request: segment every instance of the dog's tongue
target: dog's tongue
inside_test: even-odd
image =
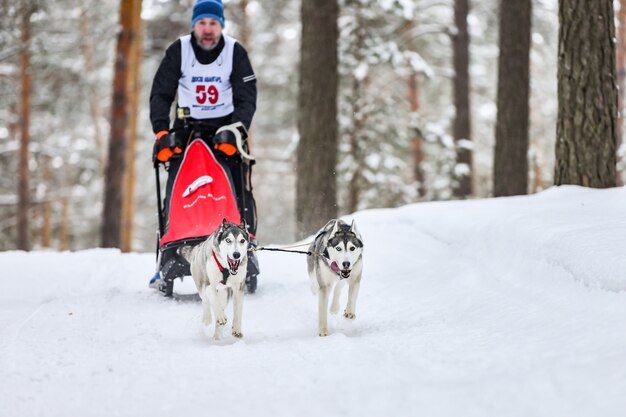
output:
[[[335,273],[339,273],[340,271],[340,269],[335,261],[333,261],[330,265],[331,270]]]

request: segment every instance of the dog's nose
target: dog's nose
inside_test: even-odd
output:
[[[344,261],[342,264],[344,269],[349,269],[350,266],[350,262],[348,261]]]
[[[233,258],[235,259],[239,259],[241,255],[240,252],[234,252],[233,254]]]

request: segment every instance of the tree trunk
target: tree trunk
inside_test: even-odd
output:
[[[624,94],[626,90],[626,11],[626,0],[620,0],[620,7],[618,15],[618,26],[619,30],[618,34],[617,55],[617,66],[618,84],[619,88],[618,93],[618,118],[616,130],[617,138],[616,149],[619,150],[623,143],[624,115]],[[624,185],[623,172],[617,172],[616,179],[617,185],[621,186]]]
[[[413,165],[413,175],[418,184],[418,195],[421,197],[426,194],[425,179],[424,172],[422,168],[422,164],[424,160],[423,139],[419,131],[415,128],[415,136],[412,141],[411,150]],[[408,82],[408,94],[410,109],[410,113],[416,114],[419,110],[420,105],[419,98],[419,82],[417,73],[411,72]],[[416,51],[414,37],[415,22],[411,20],[405,22],[405,26],[404,30],[409,36],[410,47],[411,51]]]
[[[366,183],[363,173],[363,167],[365,166],[363,144],[361,139],[367,122],[367,110],[363,109],[363,84],[366,84],[366,80],[359,80],[354,76],[352,86],[353,114],[355,118],[353,122],[354,126],[350,134],[350,154],[355,164],[349,184],[348,203],[347,208],[349,213],[356,212],[359,208],[359,204],[363,191],[365,191]]]
[[[239,3],[240,15],[241,19],[240,24],[240,30],[239,39],[244,46],[247,50],[249,55],[251,51],[250,46],[250,28],[248,16],[247,14],[248,0],[240,0]]]
[[[358,77],[352,77],[352,87],[349,100],[351,101],[352,127],[348,133],[349,137],[350,151],[354,166],[352,170],[352,176],[349,183],[347,211],[350,213],[357,212],[364,186],[363,167],[365,164],[363,160],[364,156],[362,151],[363,145],[360,139],[366,123],[367,110],[363,108],[363,87],[366,83],[366,79],[361,79]],[[361,64],[365,59],[363,52],[365,41],[366,30],[362,17],[363,5],[355,5],[356,19],[356,38],[354,44],[354,59],[357,65]]]
[[[496,138],[493,170],[494,196],[524,195],[528,193],[528,159],[529,137],[529,68],[531,25],[531,0],[502,0],[500,4],[500,47],[498,75]]]
[[[95,135],[95,145],[101,172],[104,175],[105,160],[104,141],[100,121],[100,117],[102,113],[100,105],[99,94],[95,91],[95,87],[92,82],[95,71],[95,67],[93,61],[93,46],[90,40],[89,29],[89,18],[87,14],[87,5],[83,4],[81,9],[80,20],[80,29],[82,41],[81,45],[83,54],[85,70],[87,77],[90,81],[89,86],[90,91],[89,96],[89,101],[90,109]]]
[[[43,161],[43,176],[42,180],[45,190],[42,203],[42,215],[43,219],[42,226],[42,237],[41,244],[43,248],[50,248],[51,244],[51,201],[52,195],[50,191],[53,188],[50,170],[50,156],[44,156]]]
[[[121,250],[129,253],[132,249],[133,223],[134,218],[135,186],[136,179],[135,168],[137,141],[137,116],[139,112],[139,98],[141,90],[140,69],[142,57],[142,25],[141,16],[142,0],[134,0],[133,17],[133,27],[136,33],[135,42],[133,42],[130,58],[129,103],[129,131],[128,136],[129,142],[126,157],[127,168],[125,173],[124,184],[123,206],[122,219],[122,227],[121,231],[122,237]]]
[[[602,188],[616,186],[617,83],[614,36],[615,32],[613,6],[612,0],[577,1],[573,0],[559,0],[559,14],[558,97],[558,110],[556,144],[555,184],[575,184],[589,187]]]
[[[126,170],[126,156],[128,141],[127,133],[128,121],[128,101],[129,59],[135,35],[133,24],[133,6],[134,0],[121,0],[119,12],[120,26],[117,42],[117,47],[114,71],[112,100],[111,107],[111,131],[105,179],[105,187],[101,247],[121,247],[121,229],[123,182],[124,174]]]
[[[29,231],[29,211],[30,207],[29,184],[29,147],[30,135],[29,136],[30,116],[31,75],[30,58],[30,53],[29,49],[31,40],[30,25],[30,19],[32,12],[31,6],[26,5],[23,9],[21,24],[21,49],[20,53],[21,77],[21,97],[20,120],[21,138],[20,142],[19,161],[18,200],[18,221],[17,248],[20,250],[30,250]]]
[[[69,250],[70,220],[69,222],[70,204],[70,195],[64,195],[61,200],[62,207],[61,210],[61,216],[59,236],[59,250],[64,251]]]
[[[296,220],[299,237],[303,237],[317,230],[329,220],[337,216],[336,176],[335,175],[338,147],[337,104],[338,84],[338,58],[337,54],[338,32],[338,7],[337,0],[321,0],[316,2],[303,0],[301,7],[301,16],[302,26],[299,94],[298,107],[298,125],[300,137],[297,153]]]
[[[247,9],[249,4],[248,0],[240,0],[238,5],[240,13],[240,30],[238,39],[241,43],[246,49],[250,58],[252,56],[251,41],[250,43],[251,33],[251,27]],[[254,130],[251,128],[248,133],[247,144],[251,151],[254,147]]]
[[[71,227],[70,220],[70,212],[72,196],[72,188],[73,184],[72,180],[73,176],[73,167],[68,158],[65,158],[63,166],[63,172],[61,182],[63,192],[61,196],[61,216],[59,224],[59,238],[58,249],[61,251],[70,250],[70,231]]]
[[[456,161],[458,169],[456,171],[458,183],[454,190],[454,195],[461,198],[468,197],[473,193],[472,180],[472,150],[469,145],[471,138],[471,121],[469,87],[470,82],[469,71],[469,35],[467,23],[467,19],[469,12],[469,0],[455,0],[454,7],[454,17],[456,32],[453,36],[453,61],[455,74],[454,79],[454,102],[456,113],[454,124],[454,135],[457,156]]]

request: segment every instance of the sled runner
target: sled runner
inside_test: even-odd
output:
[[[237,153],[229,158],[222,158],[211,150],[203,136],[203,122],[188,120],[183,109],[179,109],[179,116],[184,122],[183,132],[191,132],[184,153],[174,156],[183,159],[170,162],[170,169],[172,163],[180,164],[167,202],[163,205],[160,180],[160,163],[155,160],[155,168],[158,208],[157,271],[150,281],[150,285],[169,297],[173,295],[174,283],[175,279],[191,275],[189,263],[182,256],[179,249],[185,246],[194,246],[203,241],[220,226],[223,220],[239,224],[244,213],[255,210],[253,198],[247,203],[244,195],[237,195],[237,190],[244,194],[245,186],[243,182],[245,165],[254,159],[246,151],[246,145],[241,135],[236,137]],[[249,293],[255,292],[259,270],[256,257],[251,257],[248,267],[246,279],[246,288]],[[241,169],[239,177],[242,181],[238,188],[234,182],[234,169]]]

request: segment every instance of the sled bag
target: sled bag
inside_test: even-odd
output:
[[[195,139],[187,148],[181,165],[174,181],[169,206],[169,226],[159,243],[160,247],[175,241],[192,238],[206,237],[216,230],[224,218],[228,221],[239,224],[240,218],[232,186],[225,170],[219,163],[207,145],[200,139]]]

